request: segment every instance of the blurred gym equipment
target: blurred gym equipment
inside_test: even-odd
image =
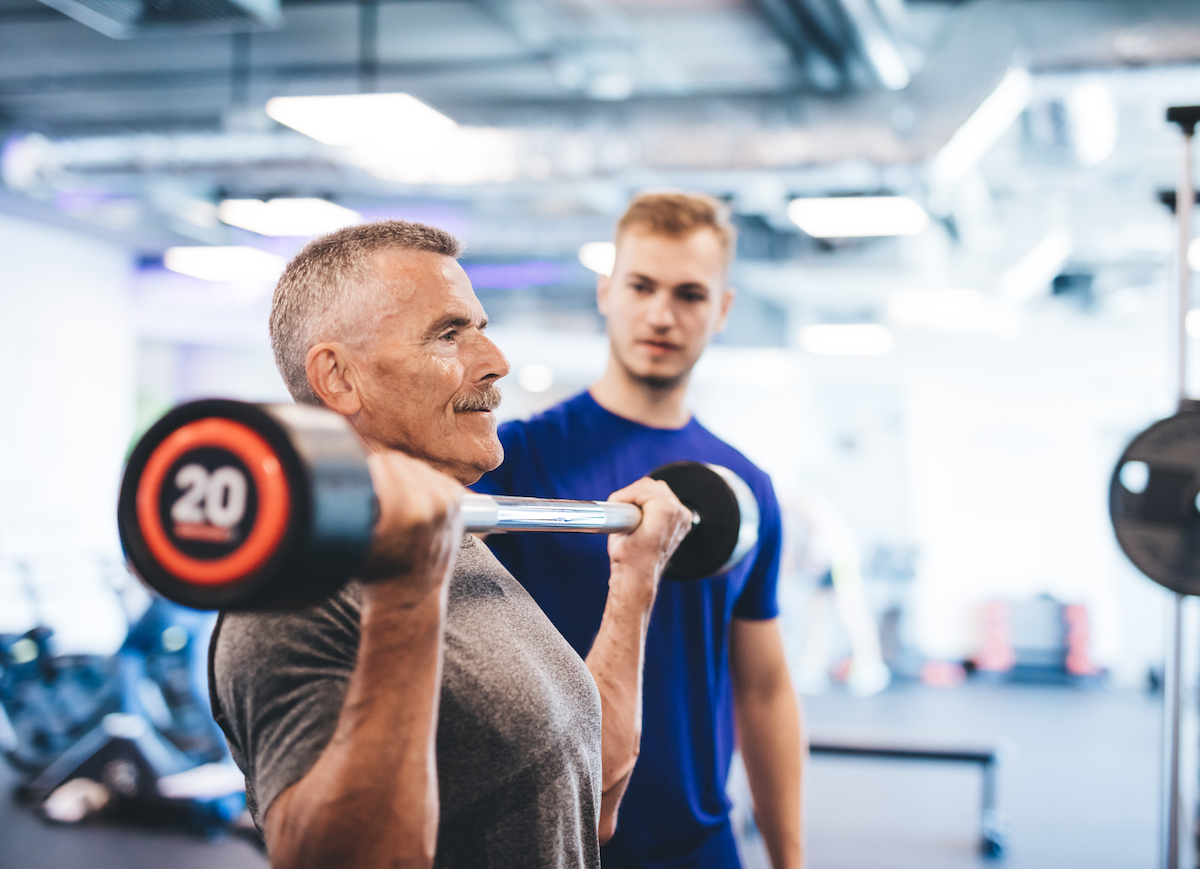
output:
[[[1134,438],[1118,462],[1110,486],[1110,513],[1118,542],[1131,561],[1152,580],[1175,592],[1164,674],[1165,720],[1163,774],[1163,807],[1161,840],[1162,866],[1178,869],[1180,862],[1180,753],[1182,632],[1183,596],[1200,594],[1200,468],[1200,403],[1189,398],[1186,379],[1187,349],[1186,319],[1190,303],[1191,272],[1188,257],[1194,201],[1192,150],[1196,124],[1200,119],[1200,106],[1171,107],[1166,114],[1168,122],[1178,124],[1183,134],[1183,160],[1175,200],[1178,233],[1177,280],[1173,286],[1171,310],[1176,388],[1180,406],[1175,416],[1159,421]]]

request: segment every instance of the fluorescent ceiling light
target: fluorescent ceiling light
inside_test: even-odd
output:
[[[1015,67],[1009,70],[995,89],[956,132],[934,158],[932,167],[935,177],[943,183],[950,183],[966,175],[993,146],[1027,107],[1032,89],[1032,78],[1026,69]]]
[[[221,221],[262,235],[274,237],[310,237],[325,234],[363,221],[360,214],[320,198],[279,198],[266,201],[254,199],[228,199],[219,204],[218,214]]]
[[[518,375],[518,381],[522,388],[531,393],[539,393],[547,391],[554,385],[554,375],[552,369],[545,365],[534,363],[523,366]]]
[[[827,356],[866,356],[885,355],[894,348],[894,335],[887,327],[877,324],[822,324],[804,327],[800,334],[800,346],[809,353]]]
[[[898,236],[919,234],[929,225],[929,218],[924,209],[910,198],[901,196],[875,197],[848,197],[804,198],[793,200],[788,207],[788,217],[806,233],[817,238],[842,237]]]
[[[1188,264],[1193,271],[1200,271],[1200,239],[1196,239],[1191,242],[1188,249]]]
[[[611,276],[615,263],[615,244],[611,242],[590,242],[582,245],[579,250],[578,257],[581,264],[594,272],[607,276]]]
[[[388,142],[378,142],[349,149],[345,159],[384,180],[408,184],[467,184],[502,183],[511,179],[517,170],[516,140],[511,131],[491,128],[457,127],[446,132],[414,135]]]
[[[281,257],[252,247],[232,246],[208,246],[204,247],[176,247],[166,250],[163,259],[164,266],[172,271],[211,282],[255,282],[276,281],[283,270],[286,261]]]
[[[1047,236],[1015,264],[1000,276],[997,285],[999,293],[1010,300],[1020,302],[1029,300],[1047,290],[1053,280],[1061,271],[1072,251],[1072,241],[1065,232],[1056,232]]]
[[[275,97],[267,102],[266,113],[274,119],[328,145],[338,146],[362,144],[453,132],[457,125],[454,121],[413,97],[403,93],[323,96]]]

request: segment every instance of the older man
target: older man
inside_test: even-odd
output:
[[[610,602],[592,650],[582,661],[525,592],[474,537],[462,535],[456,504],[460,492],[503,459],[493,415],[508,362],[485,334],[486,316],[458,262],[459,243],[445,231],[397,220],[349,228],[312,242],[293,260],[277,285],[270,331],[279,368],[296,401],[324,406],[347,418],[373,453],[369,463],[381,506],[375,544],[362,577],[325,603],[302,611],[226,614],[214,635],[212,669],[218,717],[247,779],[249,800],[275,866],[350,867],[598,867],[600,841],[612,836],[617,809],[637,755],[640,732],[641,663],[649,617],[663,566],[689,525],[690,515],[663,484],[643,479],[612,496],[641,506],[645,518],[635,533],[610,537]]]

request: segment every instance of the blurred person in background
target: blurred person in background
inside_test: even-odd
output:
[[[595,500],[666,463],[688,459],[729,467],[750,485],[760,505],[761,522],[758,549],[727,574],[691,583],[663,582],[651,619],[645,653],[643,730],[640,757],[629,782],[617,831],[601,852],[608,869],[659,866],[723,869],[740,866],[725,787],[735,743],[743,754],[758,825],[775,869],[803,866],[801,780],[805,751],[798,703],[786,665],[776,596],[782,534],[778,505],[769,478],[733,448],[706,430],[687,409],[690,374],[712,337],[723,328],[735,297],[727,279],[737,242],[724,205],[706,195],[668,192],[636,196],[617,225],[613,274],[598,277],[597,301],[606,321],[611,353],[604,374],[590,389],[528,420],[507,423],[499,429],[506,460],[474,487],[481,492]],[[487,542],[581,655],[586,656],[601,625],[609,589],[604,538],[591,535],[492,535]]]
[[[800,580],[815,581],[816,587],[806,603],[803,648],[796,672],[796,687],[804,694],[820,694],[829,687],[832,667],[831,609],[835,611],[849,641],[851,653],[847,669],[841,674],[848,690],[856,696],[870,696],[883,690],[890,683],[891,673],[882,658],[877,626],[867,606],[862,571],[861,543],[852,526],[827,497],[812,491],[786,505],[785,512],[792,561]]]

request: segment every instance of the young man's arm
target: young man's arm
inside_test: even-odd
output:
[[[271,802],[265,817],[265,834],[272,866],[371,869],[426,869],[433,864],[439,812],[435,754],[435,736],[441,680],[442,642],[447,586],[462,535],[456,507],[461,485],[424,464],[397,453],[374,454],[369,461],[381,512],[365,577],[358,656],[332,739],[310,771]]]
[[[789,676],[778,619],[754,620],[734,618],[731,625],[730,658],[739,741],[754,804],[754,814],[774,869],[799,869],[804,866],[802,818],[802,772],[807,751],[802,731],[799,704]]]
[[[602,707],[602,802],[598,833],[602,845],[614,834],[618,809],[640,750],[642,711],[642,680],[646,635],[659,581],[669,558],[692,525],[692,514],[675,497],[665,483],[644,478],[610,496],[610,500],[633,502],[643,509],[643,521],[633,533],[626,535],[610,535],[608,545],[611,568],[608,596],[599,631],[585,661],[600,691]]]

